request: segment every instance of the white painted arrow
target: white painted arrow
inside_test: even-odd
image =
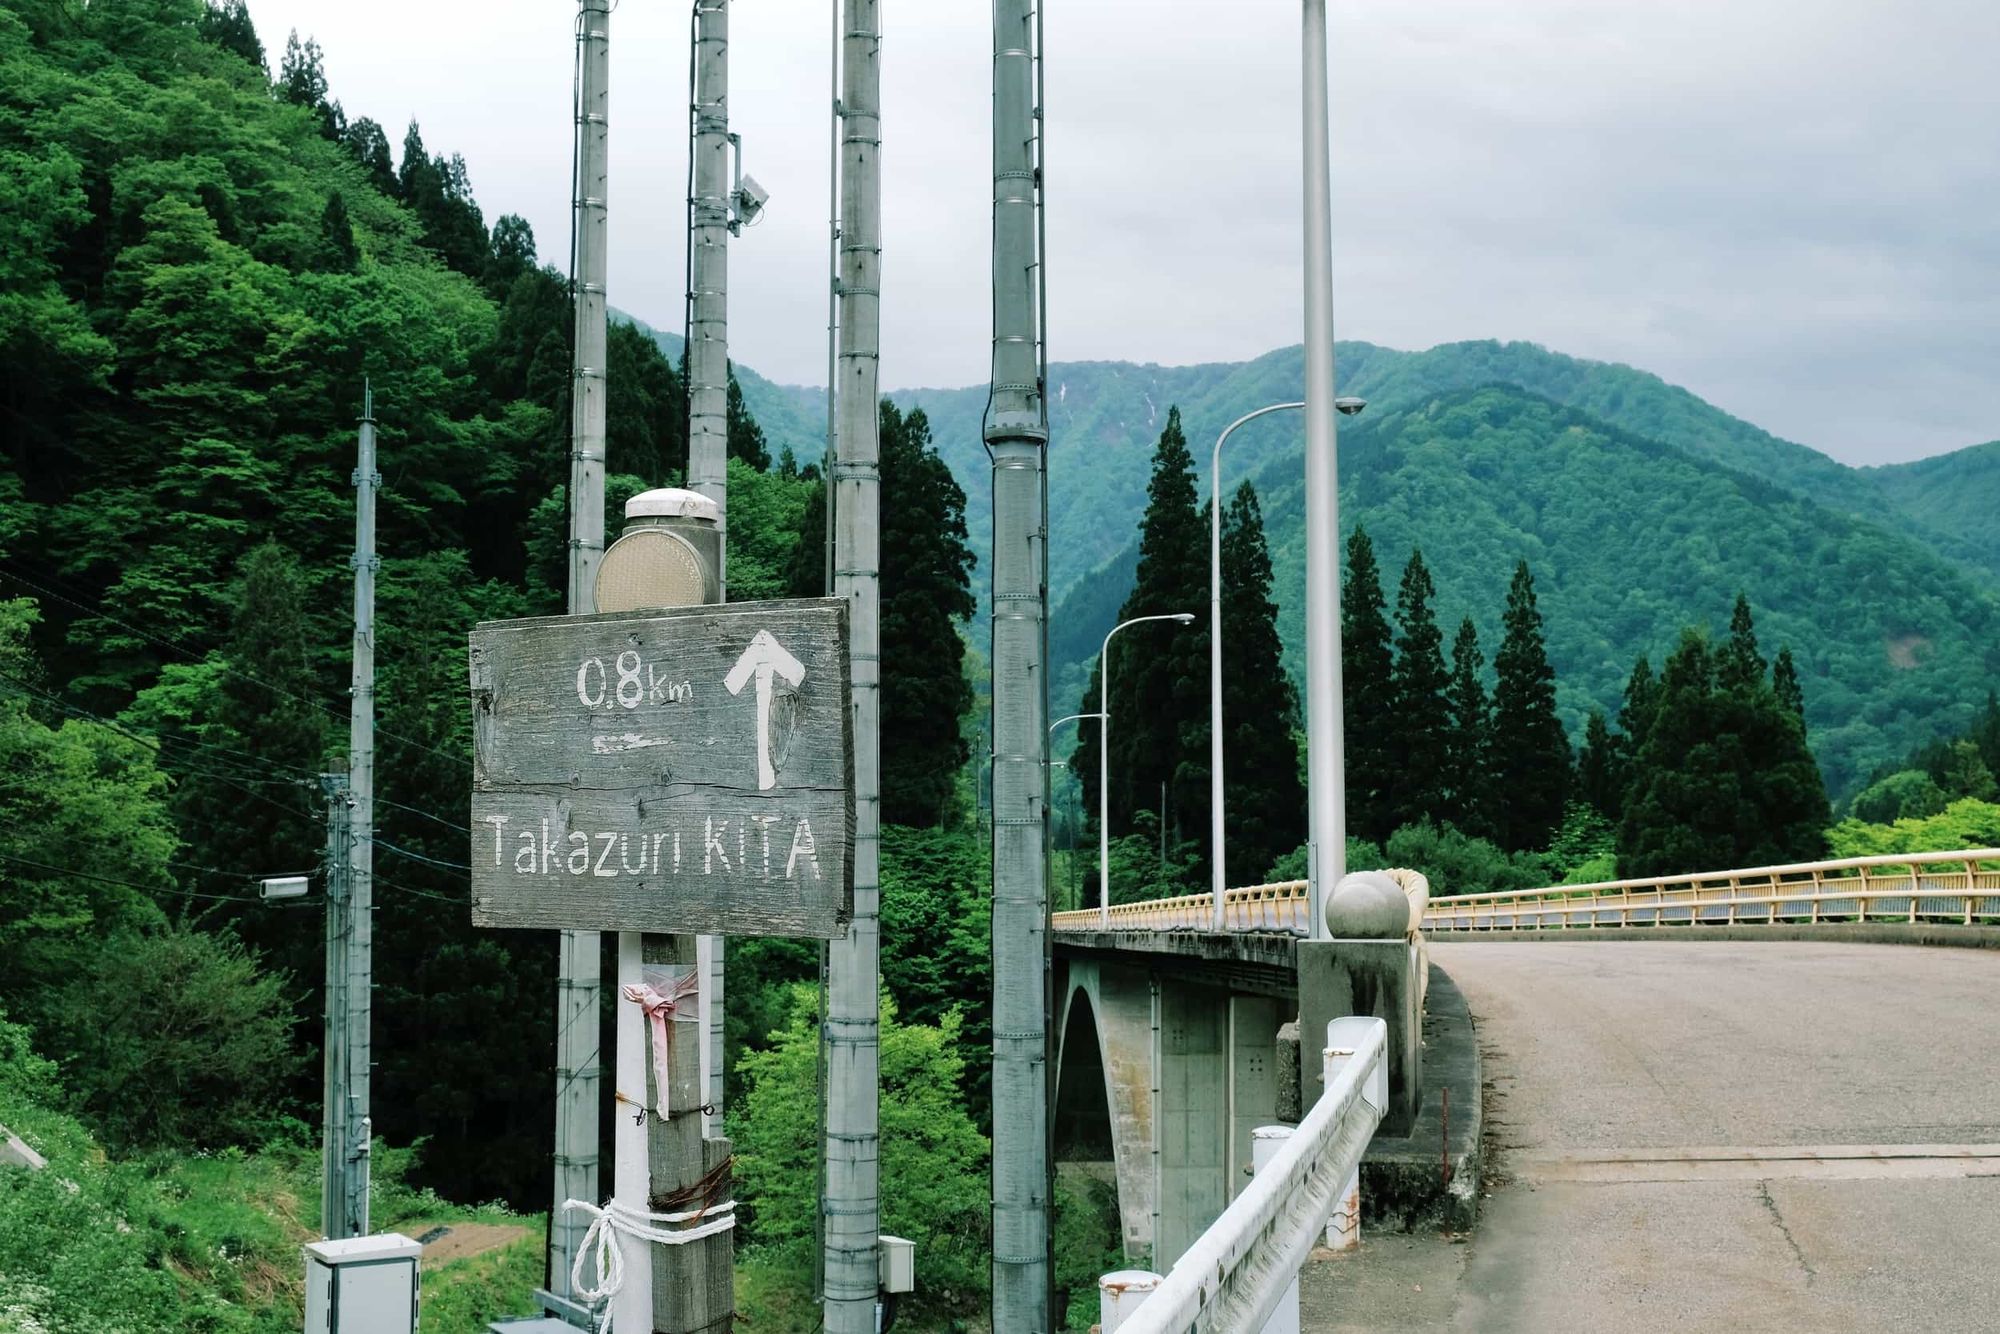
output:
[[[803,665],[767,631],[759,630],[724,680],[725,687],[733,695],[738,695],[753,676],[756,684],[756,738],[759,790],[767,790],[777,785],[771,754],[769,722],[772,678],[775,673],[791,686],[801,684],[804,674]]]

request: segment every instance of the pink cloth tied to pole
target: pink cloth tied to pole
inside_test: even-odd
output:
[[[693,968],[662,990],[650,982],[642,984],[627,984],[622,989],[624,998],[639,1005],[651,1028],[657,1105],[656,1114],[663,1120],[670,1116],[670,1073],[672,1046],[672,1023],[697,1021],[699,1014],[681,1012],[682,1003],[697,995],[699,990],[699,968]]]

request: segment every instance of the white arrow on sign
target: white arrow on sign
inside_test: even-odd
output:
[[[771,756],[770,725],[771,682],[774,673],[794,688],[803,681],[803,665],[767,631],[759,630],[726,677],[724,685],[732,695],[738,695],[753,676],[756,684],[756,728],[759,789],[766,790],[776,786],[776,776]]]

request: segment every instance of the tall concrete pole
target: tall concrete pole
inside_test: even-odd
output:
[[[573,182],[574,316],[568,583],[567,607],[573,615],[594,612],[595,575],[604,547],[608,214],[608,23],[612,0],[580,0],[575,108],[576,177]],[[554,1185],[548,1261],[548,1289],[559,1297],[572,1298],[571,1268],[588,1221],[561,1206],[568,1199],[598,1202],[602,1054],[599,1004],[602,966],[600,933],[593,931],[562,931],[559,940]]]
[[[993,330],[991,398],[983,432],[993,466],[992,616],[993,808],[993,1239],[992,1322],[994,1329],[1030,1334],[1051,1330],[1050,1167],[1048,1132],[1046,693],[1045,669],[1046,407],[1038,354],[1039,206],[1034,0],[995,0],[993,86]]]
[[[690,201],[690,308],[686,367],[690,411],[688,487],[715,502],[721,534],[719,578],[725,600],[727,584],[727,247],[730,234],[730,139],[728,127],[728,0],[696,0],[693,171],[694,194]],[[723,1055],[725,940],[719,936],[700,936],[696,946],[703,979],[700,1002],[701,1074],[705,1103],[715,1110],[704,1114],[704,1133],[719,1136],[724,1098]]]
[[[690,309],[686,355],[690,414],[688,487],[716,502],[726,534],[727,355],[727,252],[730,193],[728,122],[728,0],[696,0],[693,195],[690,201]]]
[[[835,594],[848,601],[853,714],[855,823],[853,917],[846,937],[830,942],[827,1016],[823,1292],[827,1334],[872,1334],[876,1328],[878,1201],[880,730],[880,458],[878,388],[881,237],[879,14],[877,0],[844,0],[838,391],[840,456],[834,468]]]
[[[1326,0],[1303,0],[1304,306],[1306,437],[1306,717],[1308,768],[1311,929],[1314,939],[1327,939],[1323,908],[1326,895],[1344,874],[1345,816],[1340,620],[1338,488],[1331,261]]]
[[[353,483],[356,490],[356,548],[352,563],[354,571],[349,770],[349,890],[352,938],[348,954],[348,1123],[351,1165],[346,1181],[348,1215],[356,1236],[369,1233],[372,1037],[372,881],[374,754],[374,614],[376,570],[376,499],[382,479],[376,464],[376,427],[372,406],[372,389],[365,389]]]
[[[350,834],[346,774],[322,774],[321,783],[327,807],[326,951],[324,989],[322,1160],[322,1235],[331,1241],[361,1235],[351,1225],[351,1150],[348,1046],[352,1030],[348,1019],[352,920],[349,890]]]

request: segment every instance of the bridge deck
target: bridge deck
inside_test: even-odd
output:
[[[1611,942],[1433,944],[1434,958],[1461,986],[1481,1027],[1499,1172],[1480,1227],[1468,1246],[1430,1238],[1372,1237],[1362,1260],[1308,1265],[1304,1329],[1538,1331],[1991,1329],[2000,1303],[2000,1274],[1989,1261],[2000,1204],[2000,1053],[1985,1031],[2000,984],[2000,952],[1875,946],[1634,940]]]

